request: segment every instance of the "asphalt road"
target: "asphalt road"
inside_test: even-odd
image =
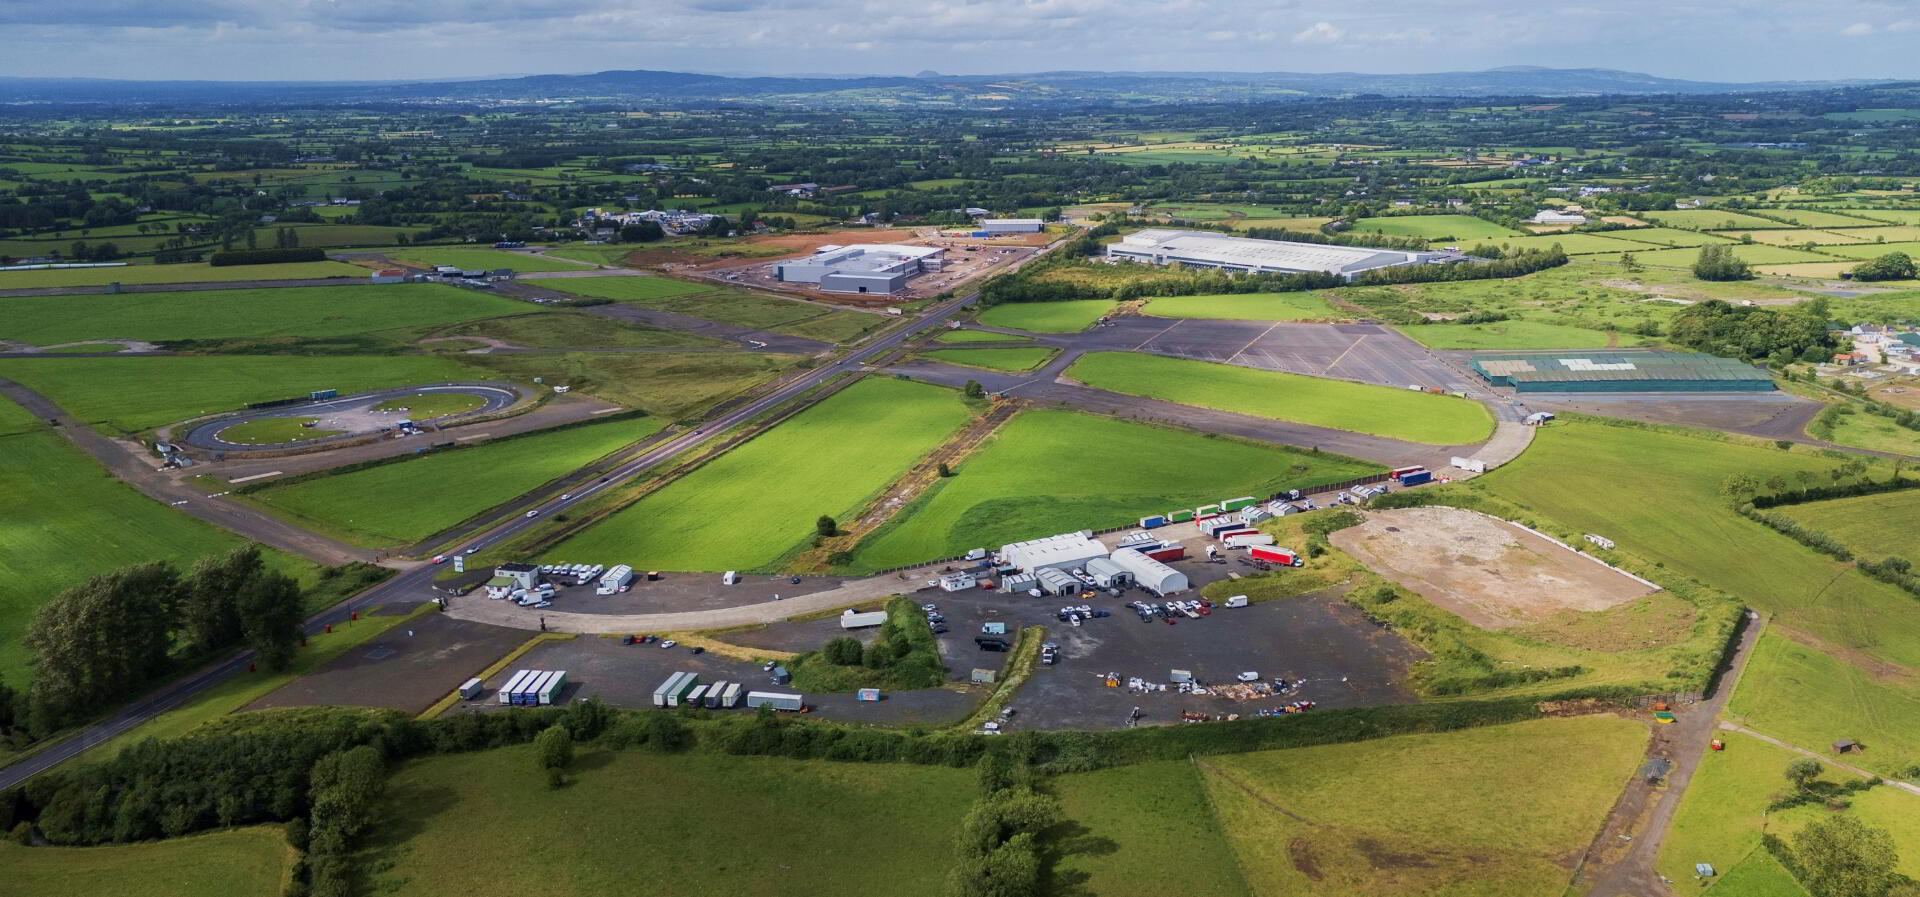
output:
[[[942,324],[978,295],[970,293],[934,306],[913,324],[878,338],[837,361],[816,368],[757,399],[732,410],[698,428],[659,443],[650,450],[603,475],[603,479],[568,494],[569,499],[552,498],[535,507],[541,517],[607,489],[613,489],[671,457],[720,437],[724,432],[806,392],[833,377],[862,369],[862,364],[894,350],[912,338]],[[28,758],[0,770],[0,789],[16,785],[191,699],[231,677],[243,673],[253,658],[251,651],[243,651],[168,685]],[[341,621],[351,611],[418,598],[430,586],[436,568],[425,564],[401,572],[382,584],[308,619],[305,631],[318,632],[329,622]],[[543,522],[523,515],[512,517],[472,538],[468,543],[475,551],[503,542]]]
[[[388,389],[325,400],[236,413],[194,425],[176,438],[181,443],[205,450],[238,452],[282,449],[299,445],[317,446],[366,436],[369,431],[363,430],[332,437],[274,444],[246,444],[226,442],[217,436],[221,431],[243,422],[285,417],[323,417],[329,414],[370,407],[390,399],[404,398],[423,393],[457,393],[475,396],[486,402],[481,408],[430,421],[435,429],[464,418],[497,413],[528,397],[528,390],[515,384],[501,382],[489,383],[474,382],[418,385]]]

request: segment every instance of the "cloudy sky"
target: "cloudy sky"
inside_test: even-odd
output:
[[[1920,36],[1920,4],[1907,0],[1111,0],[438,0],[0,0],[0,75],[242,80],[431,78],[643,68],[721,72],[909,74],[926,69],[963,74],[1069,69],[1413,72],[1480,69],[1504,65],[1615,68],[1704,80],[1766,80],[1920,76],[1913,49]]]

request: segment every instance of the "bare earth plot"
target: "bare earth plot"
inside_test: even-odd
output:
[[[1368,513],[1366,523],[1334,533],[1330,541],[1373,569],[1475,625],[1488,629],[1501,629],[1546,621],[1559,611],[1602,611],[1657,591],[1635,579],[1505,521],[1475,512],[1448,508],[1406,508]]]

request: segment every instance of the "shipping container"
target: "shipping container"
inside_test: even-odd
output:
[[[1143,528],[1150,529],[1160,527],[1167,524],[1166,516],[1156,515],[1140,518],[1138,525]]]
[[[680,699],[679,704],[686,706],[699,707],[704,706],[704,698],[707,692],[711,690],[711,685],[696,685]]]
[[[1245,496],[1243,497],[1229,499],[1221,502],[1220,506],[1223,511],[1230,511],[1243,509],[1251,506],[1257,503],[1258,499],[1251,496]]]
[[[1274,545],[1274,537],[1264,533],[1250,532],[1228,536],[1224,541],[1229,548],[1251,547],[1257,545]]]
[[[688,694],[700,685],[698,674],[689,673],[686,678],[681,681],[674,691],[670,692],[667,696],[667,706],[672,707],[680,706]]]
[[[1433,475],[1430,471],[1422,471],[1404,475],[1400,478],[1400,482],[1403,487],[1424,484],[1432,481]]]
[[[1233,537],[1258,534],[1259,530],[1249,527],[1243,527],[1232,528],[1220,531],[1215,534],[1215,538],[1224,543],[1229,543]]]
[[[537,705],[551,705],[557,703],[559,696],[566,685],[567,677],[566,671],[556,671],[543,685],[537,694]]]
[[[1255,545],[1249,548],[1249,556],[1256,560],[1262,560],[1277,564],[1288,566],[1301,566],[1303,563],[1299,556],[1290,549],[1272,546]]]
[[[1151,559],[1162,562],[1186,559],[1186,550],[1184,546],[1176,544],[1155,549],[1145,550],[1141,552]]]
[[[723,680],[712,684],[703,696],[703,705],[708,708],[716,708],[720,706],[720,700],[726,689],[731,683]]]
[[[1416,465],[1405,467],[1395,468],[1389,472],[1389,479],[1398,480],[1404,475],[1425,471],[1424,466]]]
[[[800,711],[804,705],[803,695],[794,694],[754,691],[748,691],[745,697],[745,703],[748,708],[756,709],[763,706],[771,707],[776,710],[789,711]]]
[[[561,674],[555,671],[540,671],[534,678],[523,684],[520,692],[516,694],[514,703],[527,706],[535,706],[541,703],[541,696],[546,693],[549,685],[558,678]]]
[[[458,693],[462,699],[471,700],[478,697],[483,693],[484,689],[482,680],[477,678],[471,678],[461,685]]]
[[[512,704],[512,696],[515,691],[524,680],[532,675],[532,670],[519,670],[512,675],[498,691],[498,702],[502,704]]]
[[[1194,512],[1190,510],[1181,510],[1168,513],[1170,514],[1166,515],[1168,523],[1179,523],[1192,521],[1194,518]]]
[[[739,705],[742,693],[742,689],[739,683],[729,682],[724,690],[720,698],[719,706],[723,709],[733,708]]]
[[[1194,510],[1195,518],[1216,515],[1221,512],[1220,506],[1216,504],[1200,506]]]

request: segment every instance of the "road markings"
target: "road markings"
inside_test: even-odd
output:
[[[280,475],[284,472],[278,470],[229,480],[229,484],[236,484]]]
[[[591,415],[600,415],[612,413],[622,410],[621,408],[617,407],[609,408],[590,412]]]
[[[468,441],[486,438],[490,436],[490,433],[478,433],[456,438],[456,441]]]

